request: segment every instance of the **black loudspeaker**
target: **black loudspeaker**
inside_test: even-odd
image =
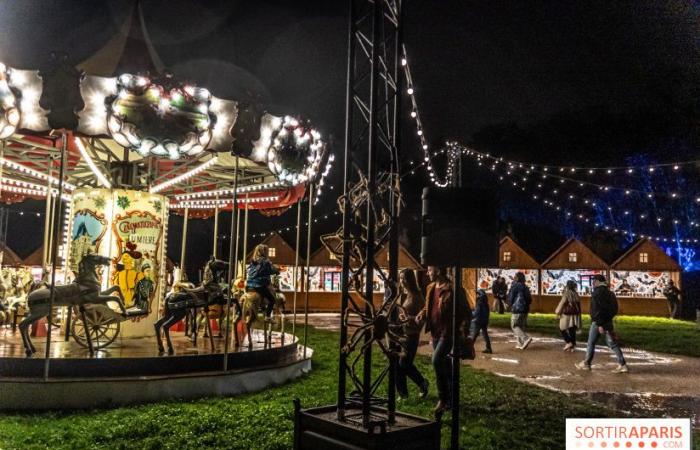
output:
[[[486,267],[498,267],[499,228],[498,213],[498,202],[495,192],[481,189],[463,188],[424,188],[422,196],[422,216],[421,261],[422,265],[441,266],[458,266],[467,268]]]

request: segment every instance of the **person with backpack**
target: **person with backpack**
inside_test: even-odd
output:
[[[577,283],[573,280],[569,280],[566,284],[562,297],[554,313],[559,317],[559,327],[563,338],[565,342],[564,351],[574,351],[576,346],[576,335],[577,331],[581,326],[581,307],[580,298],[577,292]]]
[[[605,276],[598,274],[593,277],[592,282],[594,288],[592,293],[590,306],[591,326],[589,332],[586,357],[584,361],[577,363],[576,367],[581,370],[591,370],[591,366],[595,353],[595,346],[599,335],[604,334],[607,345],[616,356],[618,361],[618,365],[613,371],[613,373],[627,373],[629,370],[619,344],[619,339],[614,331],[613,324],[613,318],[617,315],[618,309],[617,299],[615,295],[608,287]]]
[[[473,342],[474,342],[481,331],[486,346],[482,353],[492,354],[492,350],[491,341],[488,332],[489,317],[490,315],[487,292],[482,289],[477,289],[476,296],[475,308],[473,313],[473,317],[470,328],[470,336]]]
[[[528,336],[526,332],[527,324],[527,319],[532,301],[531,294],[525,282],[525,275],[521,272],[517,272],[514,281],[511,285],[508,297],[508,301],[512,313],[511,318],[511,328],[517,340],[516,348],[524,350],[529,346],[532,341],[532,337]]]
[[[427,287],[425,308],[416,316],[416,323],[421,323],[425,319],[425,332],[430,333],[433,348],[432,363],[434,367],[439,400],[434,410],[435,415],[439,415],[452,408],[451,401],[451,369],[452,361],[459,364],[459,359],[452,359],[450,353],[452,349],[453,301],[453,283],[447,276],[446,268],[442,267],[429,266],[427,272],[431,283]],[[457,333],[462,332],[464,322],[471,323],[471,309],[468,307],[465,290],[460,286],[457,290]]]

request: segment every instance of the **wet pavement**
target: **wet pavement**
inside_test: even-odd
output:
[[[622,348],[630,370],[628,374],[614,374],[610,372],[618,364],[611,351],[605,346],[598,346],[591,371],[578,370],[573,364],[583,360],[585,353],[585,341],[579,342],[575,352],[563,352],[563,340],[532,334],[533,341],[526,350],[515,349],[516,342],[509,330],[491,329],[490,334],[494,354],[483,354],[484,344],[480,336],[476,342],[477,357],[474,361],[464,362],[475,368],[482,369],[498,375],[578,397],[583,397],[632,414],[649,414],[659,417],[691,417],[696,428],[700,427],[700,358],[655,353],[629,348]],[[331,330],[339,330],[339,319],[337,314],[314,314],[309,316],[309,323],[319,328]],[[423,336],[419,353],[428,355],[432,351],[427,336]]]

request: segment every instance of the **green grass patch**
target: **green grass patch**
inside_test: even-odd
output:
[[[178,449],[291,449],[293,434],[293,398],[300,398],[303,407],[326,405],[336,402],[338,334],[309,328],[309,342],[314,351],[312,372],[296,381],[260,392],[232,398],[217,398],[192,401],[177,401],[105,410],[57,413],[0,415],[0,449]],[[585,400],[581,400],[485,372],[465,367],[462,373],[461,390],[462,444],[468,449],[552,449],[564,447],[565,417],[615,416],[613,411]],[[428,417],[437,400],[433,370],[427,357],[417,357],[419,369],[429,378],[431,385],[429,399],[422,401],[413,397],[400,405],[402,411]],[[449,426],[443,424],[443,445],[448,446]]]
[[[695,322],[677,320],[655,317],[629,316],[619,316],[614,319],[614,326],[621,338],[624,346],[659,352],[696,357],[700,356],[700,333]],[[529,314],[528,319],[528,330],[534,332],[555,336],[560,336],[558,320],[554,314]],[[510,328],[510,314],[498,314],[492,313],[490,317],[490,326],[498,328]],[[583,329],[579,333],[581,340],[585,342],[590,324],[590,316],[583,315]]]

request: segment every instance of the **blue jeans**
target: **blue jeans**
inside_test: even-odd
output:
[[[450,403],[451,381],[451,358],[448,356],[452,348],[452,343],[450,338],[440,338],[433,341],[433,348],[432,363],[434,367],[436,378],[436,382],[439,399],[446,403]]]
[[[595,345],[600,333],[598,329],[599,325],[592,321],[590,329],[587,346],[586,364],[591,365],[593,359],[595,354]],[[608,346],[616,356],[619,364],[623,365],[627,364],[625,360],[618,342],[613,339],[609,332],[605,331],[605,339]]]
[[[488,333],[488,323],[484,324],[478,324],[473,320],[470,326],[470,336],[473,342],[476,342],[476,339],[481,331],[481,333],[484,339],[486,349],[491,350],[491,342],[490,337]]]

